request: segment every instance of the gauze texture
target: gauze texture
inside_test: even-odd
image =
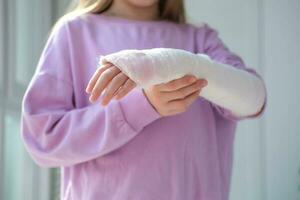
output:
[[[100,63],[103,64],[110,62],[116,66],[131,79],[136,82],[139,87],[146,88],[152,85],[168,82],[188,74],[194,75],[198,78],[203,78],[208,81],[208,85],[201,91],[200,95],[206,99],[218,105],[228,109],[237,115],[242,116],[255,115],[262,107],[266,96],[264,84],[260,78],[246,71],[235,68],[225,64],[215,62],[209,58],[209,56],[202,54],[194,54],[184,50],[168,48],[153,48],[155,49],[133,50],[124,50],[101,57]]]

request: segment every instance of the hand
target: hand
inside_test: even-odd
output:
[[[200,93],[201,89],[207,85],[207,81],[204,79],[198,79],[190,74],[179,79],[174,80],[167,83],[163,84],[156,85],[144,90],[144,92],[149,101],[159,114],[163,116],[168,116],[178,114],[186,111],[189,106],[196,100]]]
[[[90,96],[89,100],[94,103],[99,97],[104,90],[104,92],[102,101],[102,105],[107,105],[113,97],[116,97],[116,99],[120,99],[123,97],[132,90],[136,86],[135,82],[134,82],[130,79],[115,66],[111,64],[107,64],[107,65],[97,69],[95,73],[89,82],[88,87],[87,85],[86,92],[92,95]]]

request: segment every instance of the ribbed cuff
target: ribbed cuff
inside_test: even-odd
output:
[[[121,108],[123,112],[125,119],[130,126],[135,130],[140,132],[143,128],[157,119],[161,117],[161,116],[150,103],[142,90],[143,89],[135,89],[132,91],[119,101],[120,101]]]

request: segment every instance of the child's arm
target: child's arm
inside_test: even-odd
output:
[[[235,68],[228,65],[211,60],[208,56],[198,54],[194,54],[187,51],[177,49],[157,48],[158,49],[136,50],[126,50],[106,56],[102,58],[102,64],[109,62],[118,67],[141,87],[146,88],[152,85],[166,82],[188,74],[192,74],[199,78],[207,79],[208,84],[201,93],[202,96],[213,103],[229,110],[235,115],[241,117],[256,115],[261,109],[264,103],[265,97],[265,89],[262,80],[256,76],[246,71]]]
[[[149,101],[159,114],[163,116],[168,116],[181,113],[185,111],[197,98],[202,89],[207,85],[207,81],[202,79],[198,80],[196,77],[187,75],[181,78],[173,80],[167,83],[163,84],[154,85],[144,90],[143,90]],[[101,94],[102,98],[102,105],[107,105],[116,93],[117,95],[118,99],[122,98],[118,96],[121,90],[121,95],[124,96],[128,93],[135,87],[135,83],[130,79],[116,67],[112,65],[106,65],[97,69],[90,81],[85,91],[90,94],[90,101],[93,102],[98,99]],[[126,87],[126,83],[131,82],[132,87]],[[103,92],[104,88],[106,90]]]
[[[121,100],[112,103],[108,106],[104,108],[99,103],[82,107],[75,106],[74,92],[70,70],[70,58],[67,34],[64,25],[54,32],[50,38],[40,59],[37,70],[27,89],[22,102],[22,119],[21,128],[22,138],[28,151],[34,160],[40,165],[50,167],[68,166],[80,163],[97,158],[119,148],[134,138],[144,127],[160,117],[160,116],[150,104],[142,91],[137,91],[127,96]],[[85,95],[84,91],[76,91]],[[143,117],[140,117],[140,113],[143,113]]]
[[[249,73],[255,76],[260,79],[261,83],[264,88],[262,89],[264,92],[264,100],[263,106],[258,113],[254,115],[246,116],[238,116],[231,112],[231,110],[222,107],[218,105],[211,102],[212,106],[224,117],[231,120],[238,120],[250,117],[256,117],[262,115],[262,114],[266,107],[267,96],[267,92],[262,77],[253,69],[246,66],[241,57],[229,50],[227,46],[223,42],[219,36],[217,31],[209,26],[210,25],[205,24],[204,26],[197,29],[196,43],[196,47],[195,51],[209,55],[212,60],[219,63],[223,63],[229,66]]]
[[[101,95],[103,91],[105,91],[103,95],[101,96],[103,97],[102,101],[102,105],[107,105],[112,98],[115,97],[116,99],[120,99],[125,96],[133,89],[136,87],[136,83],[129,78],[125,74],[121,72],[119,68],[109,63],[105,64],[107,65],[101,66],[99,67],[93,75],[88,84],[86,88],[86,92],[91,95],[89,99],[92,103],[98,99]]]
[[[160,117],[144,95],[142,91],[138,91],[131,93],[121,100],[113,102],[104,109],[99,103],[80,108],[75,108],[72,97],[73,93],[72,85],[68,84],[63,81],[57,79],[50,74],[40,74],[34,78],[24,97],[22,115],[22,137],[26,147],[34,160],[40,165],[50,167],[66,166],[76,164],[97,158],[119,148],[134,138],[144,127]],[[140,113],[143,113],[143,117],[140,117]]]

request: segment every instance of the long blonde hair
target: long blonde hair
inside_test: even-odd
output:
[[[185,16],[185,12],[183,0],[159,0],[159,19],[163,20],[167,20],[178,23],[185,23],[186,19]],[[113,1],[114,0],[78,0],[80,1],[73,2],[72,7],[73,7],[72,11],[68,12],[64,17],[71,16],[76,16],[81,15],[87,13],[96,13],[98,14],[103,12],[108,9],[111,5]]]

